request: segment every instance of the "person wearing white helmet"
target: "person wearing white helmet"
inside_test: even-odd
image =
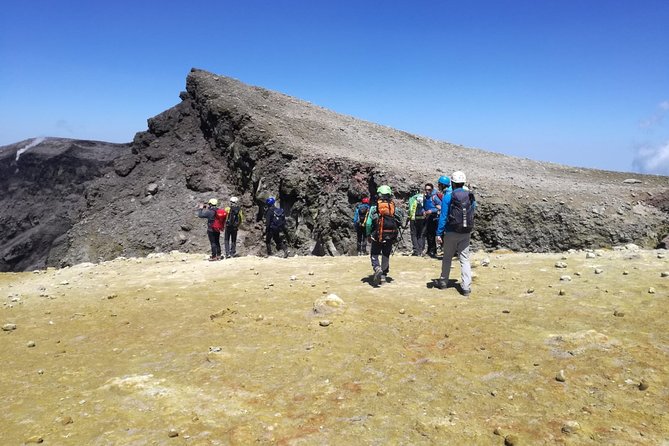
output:
[[[460,291],[463,296],[469,296],[471,292],[471,268],[469,256],[470,252],[470,239],[474,224],[474,218],[477,205],[474,194],[465,187],[466,175],[461,171],[456,171],[451,175],[452,191],[444,195],[442,202],[442,209],[437,230],[437,244],[443,244],[443,254],[441,275],[437,282],[438,288],[444,289],[448,287],[448,283],[453,255],[457,253],[461,268],[461,274]]]
[[[211,254],[210,261],[220,260],[221,256],[220,232],[224,224],[226,215],[224,210],[218,208],[218,199],[212,197],[208,202],[200,205],[198,209],[198,217],[207,219],[207,233],[211,248]]]
[[[225,258],[236,257],[236,246],[238,230],[244,219],[243,212],[239,203],[239,198],[233,195],[230,199],[230,205],[225,208],[227,215],[226,223],[224,233],[224,238]]]

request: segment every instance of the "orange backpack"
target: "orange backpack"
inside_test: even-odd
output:
[[[383,242],[391,241],[392,242],[398,238],[399,228],[398,222],[395,218],[395,205],[392,199],[384,200],[386,199],[379,199],[377,203],[377,211],[378,215],[377,228],[377,240]]]

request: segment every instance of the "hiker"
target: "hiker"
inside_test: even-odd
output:
[[[381,185],[377,190],[377,201],[375,205],[370,207],[368,217],[366,223],[366,234],[371,238],[371,247],[370,252],[371,264],[374,271],[372,281],[372,285],[376,287],[380,285],[381,281],[388,282],[389,264],[389,259],[393,248],[393,244],[398,240],[400,228],[403,220],[401,208],[397,207],[393,201],[391,188],[387,185]],[[382,258],[379,265],[378,255],[381,254]]]
[[[423,204],[424,196],[419,190],[409,198],[408,205],[408,214],[411,238],[412,246],[412,256],[422,256],[425,246],[425,220]]]
[[[438,179],[437,186],[436,198],[433,200],[438,211],[435,228],[435,241],[436,239],[436,231],[438,224],[439,219],[442,211],[442,203],[444,195],[452,191],[451,182],[450,177],[443,175]],[[442,250],[442,246],[440,243],[436,243],[437,249],[437,257]],[[443,255],[443,252],[440,253]]]
[[[200,205],[198,211],[198,217],[207,219],[207,233],[211,248],[211,256],[208,261],[213,261],[220,260],[221,256],[220,233],[225,224],[226,210],[218,208],[218,200],[215,198],[211,198],[208,202]]]
[[[356,205],[353,218],[353,222],[357,236],[357,256],[366,255],[367,251],[367,238],[365,232],[365,221],[367,217],[370,206],[369,203],[370,201],[368,197],[364,197],[358,205]]]
[[[452,190],[444,195],[442,210],[437,231],[437,243],[443,244],[443,254],[441,274],[437,284],[439,288],[443,289],[447,288],[453,255],[457,253],[461,268],[461,276],[460,291],[463,296],[469,296],[471,292],[471,268],[469,256],[470,252],[470,238],[474,223],[474,218],[477,204],[473,193],[465,188],[466,176],[462,171],[456,171],[451,175]]]
[[[436,241],[436,233],[438,222],[439,209],[437,205],[441,206],[441,201],[439,199],[432,183],[426,183],[424,191],[423,200],[424,215],[425,235],[427,242],[427,255],[435,259],[437,250]]]
[[[276,201],[274,197],[269,197],[266,201],[267,209],[265,215],[265,237],[267,256],[272,255],[271,244],[272,240],[274,241],[278,250],[282,250],[284,258],[288,257],[288,252],[286,243],[282,238],[282,234],[284,234],[287,240],[285,213],[283,209],[275,206]]]
[[[236,257],[236,243],[238,230],[243,220],[243,213],[239,204],[239,198],[235,196],[230,198],[230,206],[226,207],[225,209],[227,213],[226,223],[224,232],[224,236],[225,258]]]

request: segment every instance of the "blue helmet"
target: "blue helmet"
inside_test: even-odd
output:
[[[275,203],[275,199],[274,197],[270,197],[266,199],[266,204],[269,206],[273,206]]]
[[[450,178],[448,176],[444,175],[443,175],[438,179],[438,183],[447,187],[450,186],[451,182]]]

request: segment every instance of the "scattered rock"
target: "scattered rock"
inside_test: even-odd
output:
[[[613,313],[615,317],[624,317],[625,315],[625,313],[623,312],[617,311],[619,310],[614,310],[614,313]]]
[[[480,261],[480,265],[484,267],[489,266],[490,262],[490,259],[487,257]]]
[[[147,186],[146,190],[147,194],[151,195],[155,195],[158,191],[158,185],[155,183],[151,183]]]
[[[179,436],[179,435],[178,431],[174,429],[170,429],[168,432],[168,437],[170,438],[174,438]]]
[[[655,288],[651,287],[648,289],[648,293],[651,294],[655,294],[656,292]]]
[[[644,380],[641,380],[638,386],[639,390],[644,391],[648,389],[649,387],[648,383]]]
[[[587,252],[589,253],[586,253],[586,258],[588,259],[592,258],[596,258],[596,257],[595,253],[591,252]]]
[[[565,373],[564,375],[564,370],[561,370],[556,374],[555,379],[556,381],[561,382],[565,382],[566,380]]]
[[[567,290],[561,289],[560,289],[558,293],[558,295],[563,296],[567,294],[566,291]]]
[[[663,259],[667,256],[665,254],[659,253],[658,255],[657,253],[657,258],[659,259]]]
[[[562,426],[561,430],[563,433],[570,434],[574,433],[580,430],[581,426],[580,425],[577,421],[568,421]]]
[[[344,305],[345,305],[343,300],[335,294],[329,294],[329,295],[320,297],[314,302],[313,309],[314,314],[329,314],[337,311],[343,309]]]
[[[212,353],[219,353],[223,351],[222,347],[218,346],[210,346],[209,348],[209,352]]]
[[[629,275],[629,271],[625,270],[624,270],[622,274],[625,275]]]
[[[405,314],[406,310],[403,308],[399,310],[400,315],[401,314]]]
[[[528,288],[526,292],[528,293],[526,294],[530,294],[534,293],[535,289],[534,291],[534,288]]]
[[[512,434],[510,434],[504,437],[504,445],[507,446],[516,446],[520,444],[517,436]]]
[[[600,268],[595,268],[594,273],[598,275],[603,273],[604,271]]]
[[[555,263],[555,267],[558,268],[562,269],[567,268],[568,265],[564,262],[560,261]]]
[[[629,178],[631,179],[626,179],[622,182],[625,184],[637,184],[642,183],[642,181],[634,178]]]
[[[27,343],[27,347],[30,348],[35,347],[36,345],[35,341],[28,341]]]
[[[319,325],[323,327],[327,327],[327,326],[331,325],[331,321],[329,320],[321,320],[320,322],[319,320]]]
[[[297,280],[297,276],[293,275],[292,274],[289,278],[290,281],[295,281]]]
[[[61,416],[56,419],[56,421],[63,425],[63,426],[68,425],[73,423],[73,420],[71,416]]]
[[[35,436],[30,437],[24,442],[27,444],[40,444],[44,442],[44,441],[43,437],[37,435]]]
[[[5,331],[12,331],[16,330],[17,326],[16,324],[12,323],[7,323],[2,326],[2,330]]]
[[[560,281],[570,281],[572,280],[571,276],[567,275],[564,275],[560,277]]]
[[[668,271],[664,271],[666,272],[662,272],[661,275],[660,273],[661,277],[665,278],[663,277],[669,277],[669,273]]]

